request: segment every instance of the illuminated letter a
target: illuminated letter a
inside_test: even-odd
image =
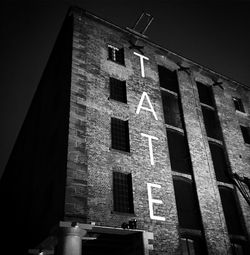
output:
[[[142,92],[144,93],[142,95],[136,111],[136,114],[139,114],[141,109],[151,112],[152,112],[153,115],[156,120],[158,120],[158,119],[151,103],[149,97],[146,92]],[[150,108],[142,106],[143,102],[145,98],[146,97],[148,104]]]

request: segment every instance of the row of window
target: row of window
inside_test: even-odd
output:
[[[164,119],[168,129],[166,129],[168,144],[171,168],[175,173],[177,172],[187,174],[191,177],[191,179],[180,177],[174,173],[173,177],[174,189],[179,223],[180,229],[186,231],[181,231],[181,241],[183,253],[191,255],[198,254],[206,254],[206,247],[202,231],[202,225],[197,196],[192,179],[192,164],[187,141],[180,97],[178,80],[176,72],[172,72],[165,68],[166,67],[158,66],[161,91]],[[196,234],[194,234],[194,229]]]
[[[195,191],[191,180],[185,178],[174,176],[174,187],[179,221],[180,227],[187,231],[183,233],[181,238],[184,254],[206,254],[204,239],[201,236],[188,231],[188,229],[198,230],[198,234],[202,227],[201,218]],[[129,213],[134,214],[133,196],[132,177],[130,173],[113,172],[113,207],[115,212]],[[230,235],[244,235],[244,231],[242,225],[239,221],[239,214],[237,208],[237,204],[234,193],[232,189],[224,186],[219,186],[219,190],[221,198],[228,229]],[[241,240],[234,239],[232,242],[232,248],[235,253],[233,254],[243,254],[244,244]]]
[[[161,87],[174,92],[178,92],[178,81],[176,71],[171,71],[168,69],[164,67],[159,65],[158,67],[158,71],[160,80],[160,85]],[[207,86],[203,86],[203,84],[199,82],[197,82],[197,84],[199,92],[200,102],[213,107],[214,105],[214,100],[212,94],[211,88]],[[124,55],[124,49],[122,48],[118,48],[114,46],[110,45],[108,45],[108,60],[110,60],[120,64],[123,65],[125,64]],[[244,107],[240,98],[234,97],[233,96],[233,100],[235,108],[238,111],[245,113]]]
[[[159,67],[159,74],[161,87],[163,88],[172,89],[169,91],[161,90],[164,118],[166,124],[179,128],[183,129],[183,119],[181,111],[179,96],[177,92],[178,84],[177,79],[176,72],[167,71],[168,73],[170,72],[170,76],[169,80],[165,77],[168,77],[163,70],[164,67]],[[199,94],[203,116],[206,132],[208,137],[213,138],[217,140],[222,140],[222,133],[220,127],[219,121],[216,112],[215,105],[213,97],[211,88],[201,83],[197,82],[197,86]],[[111,99],[125,103],[127,103],[126,81],[122,81],[111,77],[110,80],[110,99]],[[240,127],[245,144],[250,144],[250,128],[240,125]],[[242,110],[243,105],[239,99],[234,98],[235,105],[242,105],[241,108],[235,108]],[[160,77],[163,73],[163,78]],[[168,82],[171,84],[173,85],[169,85]],[[170,93],[170,91],[173,92],[175,93]]]
[[[245,234],[243,229],[243,225],[241,221],[241,215],[239,210],[235,193],[234,189],[224,186],[218,186],[222,204],[222,206],[227,226],[231,241],[231,246],[233,254],[244,254],[244,241],[243,243],[238,239],[234,236],[244,236]],[[205,127],[206,131],[208,137],[213,138],[217,140],[222,140],[222,133],[215,106],[213,94],[211,89],[202,83],[198,83],[198,91],[202,110]],[[209,141],[209,145],[216,177],[217,180],[222,182],[231,183],[231,179],[230,176],[231,172],[228,164],[225,151],[223,147],[223,143],[213,142]],[[239,99],[234,98],[234,102],[236,110],[243,111],[243,105]],[[211,125],[211,120],[213,122]],[[246,143],[245,136],[244,138]],[[206,94],[208,95],[206,98]]]
[[[189,153],[187,140],[185,136],[185,130],[181,105],[179,95],[179,91],[177,77],[171,74],[169,81],[166,74],[170,71],[165,72],[163,67],[159,73],[163,75],[160,79],[163,108],[165,123],[169,125],[167,131],[168,143],[171,167],[173,171],[192,175],[192,167]],[[188,229],[202,229],[201,220],[196,192],[193,185],[191,180],[186,179],[186,184],[182,181],[177,182],[174,178],[174,186],[179,222],[181,228]],[[208,137],[221,141],[222,139],[222,134],[211,87],[209,87],[201,83],[197,82],[198,93],[201,105],[206,132]],[[239,235],[244,236],[244,232],[234,190],[223,186],[218,186],[219,190],[223,209],[228,229],[230,235]],[[225,182],[230,182],[229,170],[224,150],[221,142],[217,143],[209,141],[209,145],[216,175],[217,180]],[[182,245],[184,254],[203,254],[204,243],[201,235],[190,237],[188,232],[182,236]],[[239,239],[231,238],[232,250],[234,254],[243,254],[244,244]],[[236,110],[244,112],[244,109],[240,99],[233,98]],[[245,143],[249,143],[248,132],[248,128],[241,126],[242,133]],[[175,128],[181,128],[184,132],[177,132]],[[170,82],[169,86],[165,85]]]
[[[201,234],[193,235],[188,231],[182,235],[182,244],[184,254],[205,254],[205,248],[204,239],[202,235],[202,225],[197,196],[192,180],[192,166],[186,137],[178,84],[177,73],[169,70],[162,66],[158,66],[164,117],[167,127],[167,134],[169,151],[171,167],[173,171],[191,175],[191,180],[174,176],[174,186],[179,222],[181,229],[188,229],[199,230]],[[212,89],[204,84],[197,82],[198,93],[201,105],[206,132],[208,137],[212,138],[218,141],[222,141],[222,134],[214,100]],[[114,211],[133,213],[133,203],[132,180],[131,174],[127,174],[115,172],[113,173]],[[235,195],[233,189],[223,186],[219,186],[220,195],[229,233],[232,235],[244,235],[244,233],[238,209]],[[230,183],[230,178],[228,165],[224,150],[221,142],[215,142],[209,141],[209,145],[216,175],[216,180]],[[112,148],[129,152],[130,151],[128,121],[111,118]],[[126,85],[125,81],[120,81],[110,77],[110,98],[119,101],[126,103]],[[232,239],[232,249],[235,254],[243,254],[243,247],[239,242]],[[240,126],[245,143],[250,143],[250,133],[249,128]],[[109,47],[109,58],[117,63],[115,53],[125,56],[119,50]],[[232,98],[237,111],[244,112],[243,104],[239,98]]]

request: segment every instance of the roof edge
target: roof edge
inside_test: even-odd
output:
[[[215,71],[196,62],[179,54],[167,49],[164,47],[150,40],[144,35],[140,35],[140,33],[134,33],[132,29],[128,28],[123,28],[99,16],[78,6],[71,6],[70,8],[69,15],[70,15],[76,11],[77,12],[81,15],[84,16],[90,17],[94,19],[104,23],[120,31],[134,36],[146,42],[152,46],[157,47],[157,48],[166,52],[169,54],[171,54],[176,57],[199,69],[200,69],[207,73],[211,75],[211,74],[232,83],[236,84],[237,86],[241,86],[249,90],[250,86],[247,85],[237,81],[233,79],[228,76],[221,74]]]

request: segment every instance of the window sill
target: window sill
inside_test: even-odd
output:
[[[112,102],[118,103],[126,106],[129,107],[128,103],[126,102],[116,100],[109,97],[107,99]]]
[[[123,64],[121,63],[108,58],[107,60],[117,64],[121,66],[126,67],[125,63]]]
[[[215,138],[209,137],[207,136],[209,142],[213,142],[219,144],[223,146],[223,142],[222,141]]]
[[[178,97],[178,92],[173,91],[160,86],[160,88],[161,90],[173,95],[177,97]]]
[[[239,110],[234,111],[237,113],[235,114],[237,114],[244,117],[248,117],[249,115],[247,113],[239,111]]]
[[[184,134],[184,130],[181,128],[170,125],[165,123],[165,127],[168,129],[180,132],[180,133]]]
[[[217,180],[217,185],[220,186],[228,187],[229,188],[234,189],[234,185],[231,183],[220,181]]]
[[[191,174],[188,174],[175,171],[172,170],[172,174],[173,176],[182,177],[186,178],[192,181],[192,177]]]
[[[135,213],[131,213],[121,212],[115,211],[111,211],[111,214],[119,215],[123,216],[136,217],[137,217]]]
[[[181,228],[180,226],[180,234],[182,235],[189,234],[197,236],[202,236],[202,231],[198,229]]]
[[[235,235],[229,234],[230,240],[232,241],[239,240],[243,241],[247,241],[247,238],[245,236],[241,235]]]
[[[133,154],[130,152],[125,151],[116,149],[110,147],[109,150],[115,152],[124,154],[130,156]]]
[[[250,148],[250,144],[249,143],[245,143],[245,146],[249,148]]]
[[[202,106],[214,111],[215,111],[215,108],[212,106],[208,105],[204,103],[200,103],[201,105]]]

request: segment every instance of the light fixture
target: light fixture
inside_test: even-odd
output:
[[[129,221],[129,229],[136,229],[137,228],[136,223],[136,219],[133,219]]]
[[[129,224],[125,222],[123,222],[121,226],[123,229],[128,229],[129,228]]]
[[[39,249],[38,254],[40,255],[44,255],[44,253],[42,249]]]
[[[77,222],[72,222],[71,225],[73,227],[77,227]]]

